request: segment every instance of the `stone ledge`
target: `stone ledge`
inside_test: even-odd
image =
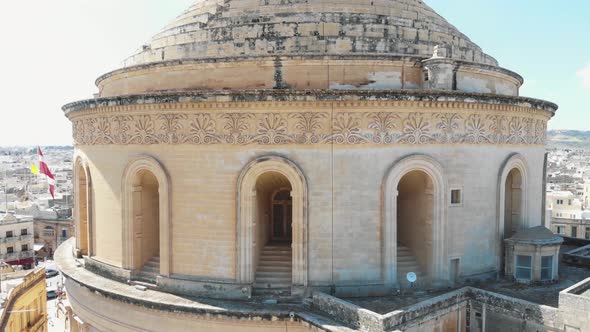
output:
[[[260,90],[226,91],[217,91],[191,91],[175,92],[171,91],[151,94],[144,94],[82,100],[64,105],[62,109],[67,116],[71,113],[102,107],[133,105],[188,103],[211,102],[232,102],[236,103],[243,102],[285,102],[294,101],[305,102],[364,101],[376,101],[443,102],[476,103],[514,106],[544,110],[554,115],[558,107],[555,103],[531,98],[506,96],[492,94],[470,93],[455,91],[435,91],[385,90],[381,91],[367,90]]]
[[[205,319],[212,316],[238,320],[269,321],[299,321],[323,331],[347,332],[351,330],[347,327],[328,318],[310,312],[301,304],[279,304],[274,306],[262,305],[257,303],[241,301],[229,301],[195,298],[180,296],[153,290],[140,291],[133,286],[98,275],[77,264],[72,252],[75,241],[73,237],[59,246],[54,255],[58,268],[69,282],[73,282],[78,285],[111,300],[140,306],[148,309],[197,315]]]
[[[131,72],[152,69],[199,64],[222,63],[228,62],[230,63],[250,61],[274,61],[278,58],[283,61],[288,60],[293,60],[297,61],[306,60],[359,60],[382,61],[398,61],[410,63],[418,63],[429,60],[426,57],[401,54],[363,53],[364,54],[353,53],[331,54],[330,55],[313,53],[298,53],[296,54],[283,54],[276,56],[268,56],[260,55],[256,56],[248,55],[240,55],[227,57],[223,56],[199,58],[177,59],[130,66],[123,68],[117,69],[102,75],[95,80],[95,85],[98,86],[102,82],[114,76]],[[517,73],[508,69],[487,64],[457,59],[446,58],[458,65],[487,70],[513,77],[516,80],[522,85],[524,81],[523,77]]]
[[[84,257],[84,261],[85,267],[88,270],[104,277],[124,282],[131,279],[132,273],[131,271],[116,267],[100,261],[94,258]]]

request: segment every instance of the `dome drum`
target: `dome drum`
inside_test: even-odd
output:
[[[316,89],[349,90],[454,90],[468,92],[516,96],[523,81],[519,74],[497,67],[449,59],[434,58],[427,60],[410,56],[383,55],[377,56],[357,55],[324,56],[318,55],[271,56],[226,58],[190,59],[141,65],[118,70],[105,75],[97,80],[100,96],[105,97],[166,91],[241,90],[279,89],[295,90]],[[448,73],[444,74],[439,70],[442,63],[446,63]],[[432,85],[431,81],[442,80],[442,84]],[[436,76],[428,83],[428,73]]]
[[[383,294],[408,286],[403,276],[415,271],[419,288],[446,287],[466,279],[494,278],[505,269],[504,240],[513,229],[537,226],[542,218],[543,170],[547,124],[558,108],[554,103],[519,96],[523,78],[498,63],[420,0],[316,0],[199,0],[128,60],[127,66],[101,76],[96,82],[99,92],[96,98],[75,102],[62,107],[72,126],[78,166],[77,224],[77,252],[86,255],[86,270],[120,281],[144,282],[157,291],[196,296],[239,298],[271,294],[303,296],[314,290],[330,290],[339,295]]]

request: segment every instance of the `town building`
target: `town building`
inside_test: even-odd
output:
[[[35,256],[39,259],[46,257],[52,257],[54,252],[59,245],[74,235],[74,227],[72,219],[59,219],[34,219],[34,235],[35,251],[40,251],[42,254]]]
[[[418,331],[423,324],[458,331],[482,324],[490,330],[516,330],[524,326],[565,330],[564,319],[548,321],[527,315],[536,305],[466,287],[420,306],[432,310],[416,316],[409,310],[386,316],[371,315],[336,298],[399,294],[416,289],[445,291],[474,281],[499,280],[515,260],[507,256],[504,240],[513,238],[515,256],[530,256],[530,280],[519,275],[520,281],[535,282],[545,266],[543,256],[552,255],[555,264],[560,242],[552,235],[549,250],[532,250],[548,233],[537,228],[544,224],[546,126],[558,105],[518,95],[524,79],[504,67],[420,0],[380,1],[282,1],[202,0],[193,5],[125,62],[126,66],[97,78],[98,94],[93,98],[64,105],[64,112],[73,125],[76,238],[62,243],[54,256],[66,279],[66,289],[76,328],[96,331],[271,330],[306,331],[310,330],[347,331],[347,326],[373,331],[396,330]],[[290,299],[290,306],[247,301],[268,298]],[[519,232],[533,227],[542,238],[529,240]],[[557,267],[552,265],[550,282],[556,281]],[[569,327],[580,328],[580,322],[572,318]],[[553,317],[561,317],[560,309],[552,308]]]
[[[16,216],[10,213],[6,213],[0,220],[0,255],[1,261],[11,265],[21,265],[26,268],[31,268],[34,264],[34,230],[32,218],[28,217]]]
[[[551,229],[555,234],[574,239],[583,239],[590,240],[590,210],[584,210],[581,196],[568,191],[547,192],[547,216],[550,216],[550,221]]]
[[[47,320],[47,300],[45,271],[44,267],[30,272],[23,278],[16,280],[17,284],[11,289],[6,298],[2,299],[2,303],[0,307],[0,331],[15,332],[43,332],[48,331]]]

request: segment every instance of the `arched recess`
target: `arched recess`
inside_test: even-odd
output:
[[[497,265],[499,273],[503,273],[504,250],[504,239],[510,236],[516,230],[525,228],[529,226],[528,213],[528,167],[525,158],[518,153],[514,153],[509,156],[500,169],[498,181],[497,208],[498,206],[497,235]],[[506,224],[513,225],[510,230],[506,228]]]
[[[265,174],[276,173],[287,179],[290,185],[292,202],[292,241],[291,245],[292,251],[292,285],[297,286],[307,286],[308,278],[308,259],[307,255],[308,227],[308,204],[307,183],[304,175],[294,163],[282,157],[271,156],[257,158],[248,164],[243,170],[238,179],[237,234],[237,282],[246,284],[254,282],[255,268],[256,246],[257,196],[256,184],[259,178]]]
[[[431,183],[428,194],[432,196],[432,234],[431,238],[432,248],[430,264],[427,268],[429,277],[433,283],[449,281],[447,262],[446,218],[446,181],[444,175],[444,170],[440,163],[427,155],[411,155],[396,162],[388,172],[384,180],[382,189],[383,201],[382,256],[382,276],[385,284],[391,286],[398,284],[397,273],[398,225],[398,187],[402,178],[408,174],[417,171],[425,174]]]
[[[171,272],[171,227],[171,213],[170,209],[171,195],[171,183],[168,174],[162,165],[154,158],[150,156],[143,156],[129,163],[124,172],[122,182],[122,196],[123,228],[122,232],[123,238],[123,267],[130,270],[137,270],[141,264],[137,262],[136,229],[138,228],[136,215],[137,205],[137,196],[141,194],[143,173],[156,180],[157,182],[159,238],[160,275],[169,276]]]
[[[92,180],[90,175],[90,171],[85,161],[80,156],[75,159],[74,175],[75,197],[75,205],[74,214],[76,230],[76,246],[79,256],[92,256],[94,253],[94,241],[93,200]]]

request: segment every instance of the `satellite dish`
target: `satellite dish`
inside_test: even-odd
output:
[[[416,282],[417,280],[417,275],[413,272],[409,272],[406,277],[409,282],[412,283]]]

